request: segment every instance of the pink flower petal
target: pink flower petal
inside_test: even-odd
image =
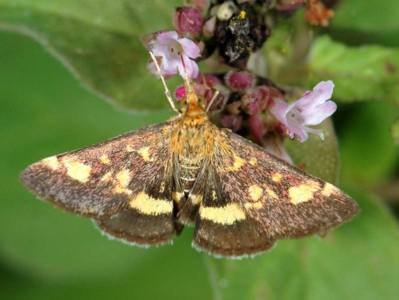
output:
[[[316,113],[311,114],[307,114],[307,115],[303,114],[305,119],[305,123],[308,125],[317,125],[321,123],[327,118],[329,117],[336,111],[337,107],[336,103],[332,101],[328,101],[320,105],[315,108],[316,112]]]
[[[195,78],[198,76],[199,71],[198,66],[195,62],[191,60],[186,56],[184,55],[182,58],[183,62],[178,65],[178,69],[180,76],[184,77]]]
[[[187,38],[182,38],[177,41],[182,45],[185,54],[190,58],[194,58],[193,59],[197,58],[201,55],[200,53],[200,49],[196,43]]]
[[[274,99],[272,103],[270,109],[270,111],[281,123],[285,124],[287,123],[286,116],[289,106],[285,101],[278,99]]]
[[[315,90],[320,91],[320,92],[324,99],[331,99],[335,85],[334,85],[333,81],[329,80],[330,81],[322,81],[315,86],[314,89]]]
[[[176,40],[178,39],[178,35],[176,31],[164,31],[166,32],[161,32],[156,35],[156,40],[161,43],[166,43],[170,41],[171,40]]]
[[[322,81],[314,87],[313,91],[310,91],[306,92],[304,96],[297,101],[296,100],[296,105],[301,108],[305,110],[308,110],[330,99],[332,96],[333,91],[334,87],[334,83],[331,81]]]

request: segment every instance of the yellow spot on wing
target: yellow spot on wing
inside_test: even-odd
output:
[[[321,193],[323,196],[328,197],[332,194],[337,192],[339,191],[338,188],[331,184],[330,183],[326,183]]]
[[[130,145],[128,144],[126,147],[126,151],[131,152],[135,151],[134,150],[134,148]]]
[[[112,175],[112,171],[110,171],[106,173],[101,177],[100,181],[105,182],[103,181],[108,181],[110,180]]]
[[[144,147],[140,149],[136,152],[141,155],[145,162],[146,161],[152,161],[152,159],[150,155],[149,149],[151,148],[149,147]]]
[[[253,158],[250,158],[249,163],[254,166],[257,164],[257,159],[255,157],[251,157]]]
[[[140,212],[147,215],[153,215],[168,214],[172,213],[173,205],[171,201],[156,199],[150,196],[143,192],[138,193],[130,202],[130,207],[136,209]]]
[[[268,188],[267,187],[266,192],[269,197],[274,199],[277,200],[278,198],[277,194],[272,190],[273,189]]]
[[[245,160],[240,157],[236,155],[235,154],[234,159],[233,165],[227,168],[228,171],[233,171],[231,172],[237,171],[245,164]]]
[[[72,178],[83,183],[87,182],[90,176],[91,168],[91,167],[77,160],[73,159],[64,159],[63,162],[64,165],[67,170],[67,175]]]
[[[260,201],[252,203],[250,202],[246,202],[244,205],[245,208],[248,209],[258,209],[262,208],[262,202]]]
[[[298,186],[292,187],[288,190],[289,198],[290,202],[296,205],[297,204],[309,201],[309,200],[313,199],[314,195],[315,192],[319,190],[319,183],[313,181],[311,182],[301,184]]]
[[[197,195],[191,194],[189,197],[190,200],[193,205],[197,205],[200,204],[203,198],[203,196],[201,195]]]
[[[132,192],[128,189],[127,188],[131,180],[131,175],[129,170],[125,169],[124,169],[122,170],[116,174],[116,185],[114,189],[115,192],[118,193],[125,193],[129,194]]]
[[[208,207],[200,206],[199,214],[202,219],[208,220],[218,224],[227,225],[233,225],[236,221],[245,220],[246,217],[244,212],[238,205],[233,203],[234,204],[228,204],[222,207]]]
[[[172,192],[172,198],[175,202],[179,203],[184,195],[184,193],[182,192]]]
[[[253,201],[257,201],[261,198],[263,194],[263,190],[260,186],[256,185],[253,185],[249,187],[248,191],[250,196]]]
[[[280,173],[274,173],[272,176],[272,180],[277,183],[279,183],[283,177],[284,176]]]
[[[48,167],[52,170],[55,170],[59,168],[60,166],[60,164],[57,157],[55,156],[50,157],[46,158],[41,161],[44,165]]]
[[[106,154],[103,154],[100,158],[100,162],[104,164],[109,165],[111,162],[109,158]]]

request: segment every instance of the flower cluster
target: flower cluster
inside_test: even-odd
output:
[[[168,77],[178,74],[192,79],[194,89],[210,112],[217,112],[213,121],[220,126],[229,128],[241,135],[245,136],[266,147],[272,152],[289,161],[290,160],[282,145],[283,138],[288,137],[303,142],[308,139],[309,134],[315,134],[323,138],[322,131],[312,127],[321,123],[336,111],[336,104],[331,100],[334,84],[330,81],[323,81],[316,85],[312,91],[308,91],[299,99],[290,103],[286,102],[287,94],[283,89],[268,79],[254,74],[247,67],[250,56],[264,45],[271,32],[266,22],[266,17],[271,14],[288,15],[301,7],[305,7],[307,19],[314,24],[325,25],[331,16],[330,7],[335,1],[309,0],[285,0],[269,1],[265,0],[229,1],[221,1],[194,0],[191,6],[177,7],[173,20],[175,30],[155,33],[147,44],[148,49],[153,53],[157,60],[163,76]],[[197,63],[199,59],[206,59],[212,55],[213,60],[218,56],[218,63],[234,69],[223,73],[200,73]],[[186,92],[184,86],[178,86],[175,91],[176,100],[184,99]],[[156,75],[157,71],[153,62],[148,67]]]
[[[155,35],[155,39],[149,42],[148,47],[156,57],[160,59],[161,72],[165,76],[169,76],[177,74],[184,77],[194,78],[198,76],[198,64],[193,60],[200,56],[200,48],[191,40],[184,37],[179,37],[178,33],[174,31],[169,31],[165,32],[161,32]],[[156,69],[153,62],[148,66],[151,72],[156,74]]]

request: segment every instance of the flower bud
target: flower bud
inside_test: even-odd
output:
[[[213,16],[206,21],[205,22],[203,28],[203,32],[204,36],[208,37],[212,37],[214,34],[216,28],[216,24],[217,20],[215,16]]]
[[[226,74],[225,79],[226,85],[233,91],[242,91],[250,88],[254,86],[256,80],[255,76],[251,73],[246,71],[231,71]]]
[[[177,31],[184,34],[191,34],[198,35],[202,30],[203,18],[199,9],[191,7],[178,7],[175,12],[174,19],[174,25]]]
[[[184,85],[181,85],[177,87],[175,91],[175,96],[178,101],[180,101],[185,97],[186,93],[186,91]]]
[[[226,128],[230,128],[233,132],[236,132],[241,129],[243,120],[241,115],[225,115],[221,117],[220,122],[222,126]]]
[[[217,10],[216,15],[219,20],[225,21],[230,19],[237,10],[237,8],[235,4],[231,1],[227,1],[225,2],[219,6],[218,6]]]
[[[248,126],[251,134],[254,138],[257,143],[262,143],[262,140],[264,135],[266,131],[265,128],[264,123],[259,113],[254,115],[251,115],[248,120]]]
[[[271,93],[269,87],[265,85],[262,85],[248,90],[243,96],[241,100],[245,109],[249,115],[254,115],[259,113],[263,111],[267,108]]]
[[[277,3],[276,7],[277,11],[286,13],[290,13],[305,5],[305,0],[278,0]]]

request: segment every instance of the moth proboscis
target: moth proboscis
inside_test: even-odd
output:
[[[262,148],[227,129],[219,128],[209,121],[206,111],[202,106],[190,83],[187,79],[185,106],[177,116],[166,122],[131,132],[93,146],[44,159],[29,166],[21,175],[23,183],[40,198],[47,200],[64,209],[93,219],[105,233],[131,243],[143,245],[158,245],[168,242],[187,225],[195,225],[193,241],[194,247],[218,256],[235,257],[255,254],[270,249],[277,239],[304,237],[313,234],[321,234],[349,219],[357,213],[358,206],[352,199],[333,185],[311,176],[270,154]]]

